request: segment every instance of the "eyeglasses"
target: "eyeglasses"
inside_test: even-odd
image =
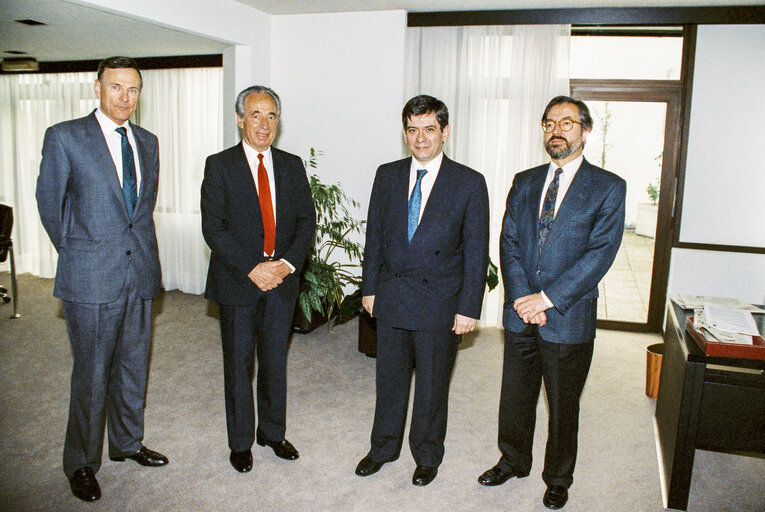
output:
[[[550,133],[555,130],[556,125],[564,132],[568,132],[572,130],[575,124],[581,124],[581,122],[575,121],[569,118],[565,118],[559,121],[546,120],[541,123],[541,127],[545,133]]]

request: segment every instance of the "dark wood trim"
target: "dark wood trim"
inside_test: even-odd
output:
[[[677,38],[683,36],[683,31],[682,27],[660,30],[658,29],[652,30],[648,28],[644,29],[631,29],[620,26],[616,27],[610,27],[572,26],[571,31],[571,36],[602,37],[673,37]]]
[[[682,111],[680,141],[679,145],[680,151],[677,177],[672,214],[673,224],[673,246],[677,246],[681,227],[682,213],[682,208],[684,197],[684,191],[685,173],[687,160],[691,113],[692,96],[697,30],[696,24],[684,27],[683,61],[681,67],[681,80],[683,87]]]
[[[221,54],[214,54],[210,55],[201,55],[135,58],[140,70],[191,68],[208,67],[222,67],[223,59]],[[2,74],[25,74],[79,72],[96,72],[101,60],[82,60],[80,61],[60,61],[40,62],[38,71],[22,72],[0,72]]]
[[[678,242],[673,245],[674,248],[723,252],[759,254],[765,254],[765,247],[740,246],[717,244],[698,243],[686,242]]]
[[[492,25],[562,24],[583,25],[645,25],[649,26],[699,24],[756,24],[765,23],[765,5],[751,6],[670,7],[606,8],[529,9],[472,11],[426,12],[409,12],[407,18],[409,27]]]
[[[683,89],[682,80],[635,80],[613,79],[570,79],[570,88],[574,97],[578,97],[576,92],[586,90],[588,99],[599,101],[665,101],[668,97],[678,95]]]

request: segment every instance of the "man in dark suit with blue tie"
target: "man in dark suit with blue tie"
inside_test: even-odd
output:
[[[411,99],[403,109],[404,137],[413,157],[382,165],[377,171],[370,199],[364,257],[362,291],[364,308],[377,319],[376,404],[370,450],[355,469],[358,476],[368,476],[399,456],[406,421],[412,368],[416,366],[415,394],[409,439],[410,449],[417,466],[412,479],[414,485],[425,486],[434,479],[444,454],[449,384],[460,335],[475,330],[482,304],[488,261],[488,193],[484,177],[479,173],[446,157],[441,150],[449,136],[448,111],[444,103],[430,96],[422,95]]]
[[[130,458],[145,466],[161,466],[169,463],[166,457],[142,445],[145,398],[150,341],[152,300],[160,290],[160,267],[153,214],[157,196],[159,158],[157,137],[127,120],[137,107],[142,84],[140,72],[134,60],[124,57],[111,57],[100,63],[94,87],[101,106],[88,116],[55,125],[46,130],[36,194],[41,221],[58,253],[54,295],[62,300],[73,356],[69,417],[64,448],[63,466],[74,495],[85,501],[98,500],[101,492],[94,474],[100,469],[105,417],[108,427],[109,457],[117,462]]]
[[[501,265],[505,295],[503,322],[505,330],[505,351],[499,414],[499,446],[502,456],[498,464],[481,475],[478,482],[490,486],[502,484],[510,478],[528,476],[531,466],[536,410],[542,379],[545,385],[549,408],[548,438],[542,477],[548,487],[542,501],[547,508],[558,509],[565,505],[572,482],[577,450],[579,401],[592,358],[596,325],[598,284],[611,266],[620,245],[624,227],[626,181],[616,175],[590,164],[582,155],[587,136],[592,128],[592,119],[585,103],[566,96],[558,96],[550,101],[542,117],[545,146],[552,162],[517,174],[508,195],[500,243]]]
[[[286,371],[287,345],[299,289],[299,276],[313,239],[315,227],[315,210],[303,162],[298,156],[287,153],[272,146],[281,112],[280,98],[272,89],[262,86],[253,86],[241,91],[236,100],[237,123],[242,131],[242,142],[207,158],[201,192],[202,231],[211,252],[205,297],[218,303],[222,341],[227,429],[231,465],[240,473],[252,470],[251,447],[255,439],[260,446],[269,445],[278,457],[292,461],[300,456],[286,437]],[[252,384],[256,339],[258,364],[257,387],[258,426],[256,435]]]

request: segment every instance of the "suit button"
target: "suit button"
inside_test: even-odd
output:
[[[422,279],[422,282],[425,284],[429,283],[428,282],[428,280],[426,279]]]
[[[131,250],[127,250],[126,253],[126,255],[130,256],[131,254]]]
[[[434,254],[437,255],[441,254],[440,253],[440,250],[436,250]]]
[[[129,229],[131,229],[131,231],[133,227],[132,223],[130,224],[129,225]]]
[[[400,278],[401,276],[401,274],[400,273],[396,273],[395,276],[396,278]]]
[[[537,275],[541,275],[542,272],[539,270],[537,270],[536,273]]]

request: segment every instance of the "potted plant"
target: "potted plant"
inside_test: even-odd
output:
[[[649,198],[650,203],[639,203],[637,217],[635,227],[635,234],[652,238],[654,238],[657,224],[658,206],[658,201],[660,190],[660,186],[659,177],[657,177],[654,182],[650,182],[646,188],[646,192]]]
[[[314,244],[302,272],[300,290],[292,330],[302,333],[307,333],[335,316],[335,323],[347,322],[361,307],[361,294],[359,288],[361,281],[360,272],[363,244],[353,241],[353,234],[363,234],[365,221],[354,218],[348,208],[358,208],[359,203],[346,195],[339,184],[324,184],[315,172],[309,178],[317,218]],[[318,169],[318,159],[323,153],[310,147],[310,157],[305,163],[307,169]]]
[[[376,357],[377,340],[376,333],[376,320],[367,313],[366,310],[361,309],[359,313],[358,350],[370,357]],[[489,262],[486,279],[486,284],[490,292],[499,284],[498,267],[489,258]]]

